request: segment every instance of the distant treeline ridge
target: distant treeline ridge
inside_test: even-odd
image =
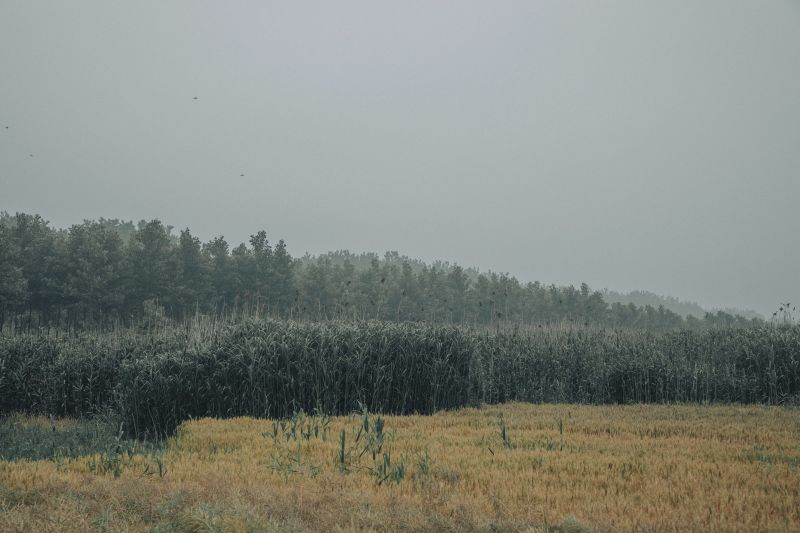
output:
[[[683,317],[667,308],[607,302],[601,292],[591,290],[587,285],[560,287],[538,283],[522,283],[508,274],[484,273],[440,261],[430,265],[389,252],[381,259],[374,255],[337,252],[317,257],[291,258],[282,239],[273,245],[262,230],[232,249],[222,236],[203,243],[186,228],[176,235],[158,219],[137,224],[111,219],[89,220],[65,230],[53,228],[40,215],[0,213],[0,328],[71,327],[125,325],[152,319],[181,319],[198,314],[224,314],[247,309],[257,314],[298,319],[375,319],[401,322],[420,321],[473,325],[518,324],[535,326],[565,322],[583,325],[665,331],[681,328],[700,329],[723,326],[750,326],[762,322],[723,312],[707,313],[703,318]]]

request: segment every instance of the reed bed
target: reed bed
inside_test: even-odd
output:
[[[437,410],[513,401],[599,404],[709,402],[784,404],[800,401],[800,326],[652,333],[639,331],[563,328],[488,331],[419,323],[361,322],[305,322],[270,320],[245,320],[208,327],[199,324],[86,335],[20,335],[0,337],[0,414],[16,412],[83,417],[110,410],[120,415],[127,434],[139,436],[167,435],[188,418],[249,416],[278,418],[302,409],[342,415],[363,404],[371,411],[390,414],[433,413]]]

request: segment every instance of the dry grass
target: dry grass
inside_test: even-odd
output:
[[[124,457],[120,475],[98,474],[89,456],[70,461],[0,462],[0,531],[270,531],[433,530],[437,531],[732,530],[800,530],[800,411],[795,408],[747,406],[594,406],[511,404],[439,413],[432,416],[385,417],[385,439],[379,452],[372,417],[369,434],[364,434],[362,416],[332,418],[326,427],[321,418],[296,419],[296,438],[291,438],[291,421],[276,430],[272,420],[246,419],[188,421],[180,428],[164,455],[165,475],[159,475],[152,456]],[[386,453],[391,454],[390,472],[402,461],[405,470],[400,480],[376,475]],[[340,431],[346,430],[346,462],[340,463]],[[501,416],[506,426],[507,443],[501,437]],[[358,457],[371,437],[373,447]]]

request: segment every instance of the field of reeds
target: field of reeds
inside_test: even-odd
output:
[[[286,419],[202,419],[185,422],[159,450],[132,450],[120,445],[78,456],[0,463],[0,531],[234,531],[720,531],[795,531],[800,529],[800,412],[797,407],[761,406],[514,404],[438,412],[430,416],[379,416],[363,411],[336,418],[299,412]],[[49,436],[74,431],[75,422],[56,421],[54,431],[48,418],[16,418],[13,424],[29,429],[39,427]]]
[[[715,402],[793,404],[800,402],[800,326],[772,326],[663,333],[585,328],[550,328],[523,330],[472,330],[453,326],[376,322],[301,322],[266,320],[249,320],[212,326],[197,324],[99,334],[32,334],[0,336],[0,415],[19,412],[64,417],[84,417],[111,411],[119,417],[126,435],[140,437],[169,434],[188,418],[249,416],[280,417],[301,410],[343,415],[362,405],[371,411],[392,414],[433,413],[437,410],[513,401],[596,404]]]

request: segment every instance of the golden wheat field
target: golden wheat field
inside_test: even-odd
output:
[[[244,418],[224,420],[202,419],[184,423],[162,452],[112,458],[102,455],[66,460],[0,462],[0,530],[5,531],[505,531],[613,531],[800,530],[800,409],[752,406],[593,406],[508,404],[418,416],[379,416],[361,413],[332,419],[301,414],[282,422]]]

